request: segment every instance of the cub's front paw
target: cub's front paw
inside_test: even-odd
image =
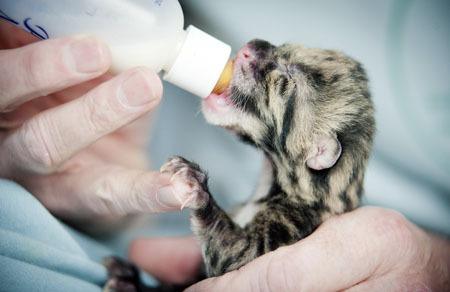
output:
[[[181,209],[188,207],[192,209],[199,209],[203,207],[208,203],[209,197],[207,186],[207,175],[202,171],[198,165],[183,158],[184,157],[175,156],[171,158],[161,167],[160,172],[171,175],[171,184],[174,189],[174,193],[182,203]]]

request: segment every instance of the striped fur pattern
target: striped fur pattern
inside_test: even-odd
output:
[[[226,114],[215,113],[203,107],[204,115],[209,122],[228,129],[235,133],[244,141],[263,151],[267,160],[263,182],[257,193],[232,216],[223,211],[216,203],[207,188],[206,175],[198,184],[206,196],[201,196],[202,201],[192,205],[192,223],[194,231],[201,241],[208,276],[216,276],[238,268],[259,256],[281,246],[291,244],[309,235],[328,217],[351,210],[358,206],[363,189],[364,172],[371,150],[375,128],[373,104],[370,97],[366,75],[360,63],[337,51],[308,48],[298,45],[287,44],[276,47],[262,40],[253,40],[248,45],[256,56],[256,60],[241,68],[236,67],[229,94],[234,108]],[[322,169],[311,169],[306,162],[314,149],[316,138],[326,136],[337,140],[340,146],[338,159],[332,166]],[[201,172],[199,166],[181,158],[175,158],[180,165]]]

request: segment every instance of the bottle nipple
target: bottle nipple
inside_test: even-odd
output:
[[[232,78],[233,68],[233,60],[229,60],[226,65],[219,78],[212,92],[219,95],[225,91],[229,85],[230,82]]]

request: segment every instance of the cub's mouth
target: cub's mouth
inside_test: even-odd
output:
[[[233,86],[237,86],[243,80],[247,79],[247,76],[253,76],[254,64],[256,57],[254,52],[253,52],[250,43],[241,48],[239,51],[233,61],[234,64],[233,68],[232,79],[227,87],[221,94],[211,93],[208,97],[203,100],[202,105],[203,111],[206,112],[210,111],[218,114],[222,113],[223,114],[228,112],[232,109],[236,109],[236,104],[231,97],[233,93],[232,90]]]
[[[234,59],[234,63],[231,81],[227,88],[220,94],[212,93],[202,101],[202,111],[205,118],[211,124],[227,128],[242,128],[247,126],[253,128],[260,124],[254,114],[257,110],[256,93],[264,88],[265,76],[262,72],[264,71],[268,64],[276,64],[270,61],[276,47],[268,42],[261,40],[253,40],[248,43],[238,51]]]
[[[231,99],[231,82],[230,84],[226,90],[220,94],[212,93],[206,98],[202,101],[203,112],[204,111],[212,111],[218,113],[225,113],[229,111],[230,109],[234,107],[234,104]]]

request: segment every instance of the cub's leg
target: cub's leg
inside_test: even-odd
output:
[[[179,196],[189,198],[185,204],[192,209],[191,220],[193,230],[201,242],[207,276],[216,276],[238,268],[259,256],[282,245],[290,244],[301,238],[301,224],[307,230],[311,230],[312,222],[296,218],[297,222],[294,223],[284,218],[282,213],[285,208],[279,208],[265,204],[252,221],[243,228],[234,223],[228,215],[218,206],[213,198],[209,193],[206,174],[200,169],[198,165],[180,157],[173,157],[162,167],[161,171],[172,175],[173,180],[180,184],[179,191],[186,191]],[[287,211],[290,213],[294,212],[295,208]]]

